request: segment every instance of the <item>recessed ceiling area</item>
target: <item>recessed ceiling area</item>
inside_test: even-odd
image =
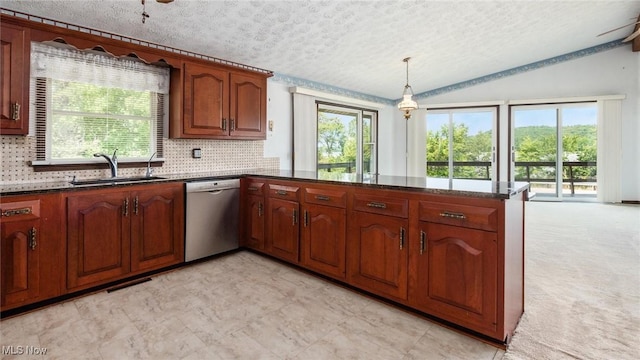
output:
[[[3,8],[113,33],[270,70],[281,74],[388,99],[399,99],[406,81],[404,57],[410,57],[410,83],[415,93],[419,93],[625,38],[634,31],[633,25],[598,37],[602,33],[635,21],[640,13],[640,1],[384,1],[265,1],[224,1],[178,0],[165,4],[150,0],[146,0],[145,10],[149,17],[142,23],[143,6],[140,0],[113,0],[91,1],[67,0],[16,0],[2,2]]]

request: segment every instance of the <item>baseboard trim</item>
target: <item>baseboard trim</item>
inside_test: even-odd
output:
[[[621,203],[626,204],[631,204],[640,205],[640,200],[622,200]]]

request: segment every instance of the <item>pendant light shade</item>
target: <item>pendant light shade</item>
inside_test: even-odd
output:
[[[411,116],[411,111],[416,110],[418,107],[417,102],[412,99],[414,94],[412,89],[409,84],[408,67],[408,63],[411,57],[408,57],[402,60],[406,63],[406,84],[403,93],[403,97],[401,101],[398,105],[398,109],[404,112],[404,116],[407,121]]]

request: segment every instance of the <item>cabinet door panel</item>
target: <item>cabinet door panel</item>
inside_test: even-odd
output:
[[[30,299],[38,297],[39,293],[39,249],[37,246],[37,235],[39,232],[39,220],[29,220],[27,221],[3,222],[1,226],[1,257],[2,261],[1,266],[1,302],[2,306],[18,303]]]
[[[0,133],[5,134],[21,134],[26,135],[28,131],[28,69],[30,49],[26,37],[26,30],[8,25],[3,24],[1,29],[0,58]]]
[[[426,249],[418,258],[417,285],[416,294],[418,305],[422,310],[486,334],[495,336],[497,317],[497,233],[432,223],[421,222],[420,228],[424,235]]]
[[[72,196],[67,198],[68,214],[68,261],[67,286],[71,288],[112,279],[128,273],[130,269],[130,222],[128,214],[130,207],[127,195],[120,193],[101,194]]]
[[[245,236],[245,245],[249,247],[261,250],[265,249],[264,237],[265,229],[265,219],[264,196],[250,195],[248,197],[248,205],[247,210],[249,213],[247,217],[250,223],[247,228],[248,232]]]
[[[185,74],[183,128],[183,132],[188,135],[211,136],[228,136],[229,132],[229,125],[227,117],[229,112],[228,85],[229,73],[226,71],[187,63],[185,66]]]
[[[241,138],[249,138],[266,139],[266,82],[265,78],[249,76],[244,74],[232,73],[231,76],[230,117],[234,124],[231,130],[231,136]]]
[[[408,223],[406,220],[388,216],[357,212],[352,213],[352,223],[350,231],[350,241],[348,247],[349,272],[348,277],[351,282],[363,288],[379,294],[392,296],[403,300],[407,298],[407,278],[408,256],[405,235]]]
[[[328,206],[306,205],[303,213],[302,260],[303,264],[308,267],[335,277],[344,278],[346,265],[345,261],[346,229],[346,210]]]
[[[182,231],[183,204],[182,185],[168,185],[164,188],[132,193],[133,203],[131,226],[132,241],[131,248],[131,270],[135,271],[156,268],[181,262],[184,258],[182,247],[183,240]]]
[[[299,259],[299,226],[298,222],[299,214],[299,203],[280,199],[270,198],[268,203],[270,219],[270,224],[269,229],[270,233],[269,242],[269,251],[275,256],[297,263]]]

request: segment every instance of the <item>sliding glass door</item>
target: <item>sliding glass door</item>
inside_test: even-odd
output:
[[[497,122],[497,111],[495,107],[483,108],[439,110],[428,111],[426,119],[427,134],[426,139],[426,176],[433,177],[454,179],[493,179],[495,175],[495,145],[496,141],[494,128]]]
[[[580,103],[578,104],[563,104],[516,106],[511,107],[511,127],[512,131],[511,144],[511,180],[531,182],[531,191],[540,199],[551,200],[560,200],[567,197],[578,198],[595,198],[597,194],[596,177],[597,133],[597,108],[595,103]]]

